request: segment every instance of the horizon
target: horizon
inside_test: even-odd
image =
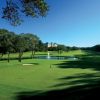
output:
[[[52,42],[65,45],[67,46],[86,47],[90,47],[96,45],[100,43],[100,38],[99,40],[100,34],[100,1],[98,0],[83,0],[85,1],[79,0],[62,0],[62,2],[57,2],[54,0],[46,0],[50,7],[50,11],[48,13],[46,17],[42,18],[43,17],[35,18],[34,19],[27,17],[28,18],[24,17],[24,21],[21,25],[16,27],[12,26],[6,21],[2,19],[0,19],[0,27],[1,28],[8,29],[6,30],[12,31],[18,34],[23,33],[32,33],[37,35],[44,43],[47,42]],[[4,5],[4,4],[3,0],[1,0],[2,5]]]

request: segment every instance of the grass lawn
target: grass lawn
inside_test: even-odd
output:
[[[73,51],[65,53],[61,54],[63,55],[83,55],[81,60],[77,61],[59,60],[54,60],[28,59],[24,59],[20,64],[17,60],[13,60],[8,63],[5,59],[4,61],[0,61],[0,100],[25,100],[23,99],[18,98],[21,94],[25,92],[25,93],[29,92],[30,94],[32,91],[32,95],[40,93],[47,93],[47,91],[50,91],[68,89],[74,87],[81,86],[97,84],[100,80],[100,70],[99,65],[100,67],[100,60],[99,62],[100,57],[94,56],[96,55],[90,56],[91,55],[84,56],[85,53],[81,51]],[[33,64],[31,65],[22,65],[24,64]]]
[[[81,55],[85,54],[83,51],[79,50],[72,50],[74,51],[64,52],[63,52],[59,55],[58,52],[54,51],[50,51],[50,55],[52,56],[70,56],[77,55]],[[21,57],[25,58],[23,57],[30,58],[32,53],[30,52],[26,52],[22,54],[24,55]],[[37,52],[36,51],[35,56],[39,55],[40,56],[47,55],[49,53],[47,52]],[[11,55],[10,53],[10,58],[18,58],[18,53],[12,53]],[[8,56],[6,53],[3,57],[3,58],[7,58]]]

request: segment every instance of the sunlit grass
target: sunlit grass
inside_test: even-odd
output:
[[[8,63],[5,59],[4,61],[0,61],[0,100],[14,100],[14,96],[15,98],[18,92],[28,91],[32,91],[39,90],[45,91],[57,89],[61,89],[67,87],[67,88],[73,86],[81,85],[88,84],[86,83],[96,80],[94,79],[99,79],[100,76],[99,71],[100,70],[95,70],[92,68],[88,68],[88,67],[86,64],[87,67],[83,69],[81,65],[75,68],[72,66],[69,67],[71,68],[63,68],[59,67],[61,63],[66,62],[66,66],[67,66],[67,62],[70,62],[66,60],[50,60],[32,59],[24,59],[26,60],[22,60],[22,61],[20,64],[17,60],[13,60]],[[69,52],[65,52],[61,55],[81,55],[85,54],[84,52],[80,51],[71,51]],[[28,52],[25,54],[28,55],[32,53]],[[22,65],[24,64],[33,64],[31,65]],[[18,55],[16,54],[12,55],[14,56]],[[45,54],[43,53],[37,53],[40,54]],[[88,76],[85,76],[86,75]],[[64,78],[66,79],[63,79]]]
[[[79,55],[83,55],[87,52],[85,52],[81,50],[71,50],[73,51],[64,52],[64,51],[60,54],[59,55],[58,51],[49,51],[50,55],[53,56],[72,56]],[[22,57],[26,57],[31,58],[32,52],[31,54],[31,50],[30,52],[24,52]],[[47,55],[49,53],[47,52],[35,52],[35,56],[39,55],[40,56]],[[19,54],[17,53],[11,53],[10,56],[10,58],[18,58]],[[3,57],[3,58],[7,58],[8,56],[6,53]]]

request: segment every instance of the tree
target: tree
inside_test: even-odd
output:
[[[30,38],[30,47],[32,51],[32,59],[34,57],[35,53],[36,49],[35,51],[36,48],[37,40],[36,38]]]
[[[100,52],[100,44],[98,44],[92,47],[91,46],[91,50],[98,52]]]
[[[8,34],[8,30],[2,29],[0,29],[0,48],[1,58],[3,55],[4,54],[7,52],[7,48],[5,48],[7,44],[6,41],[6,34]]]
[[[0,53],[1,57],[0,58],[2,58],[4,54],[8,54],[8,63],[10,60],[10,53],[14,53],[17,52],[19,53],[18,58],[18,59],[20,63],[22,58],[23,52],[28,51],[32,51],[32,53],[31,57],[33,58],[35,54],[35,51],[42,50],[46,50],[47,47],[45,43],[44,45],[43,43],[38,36],[31,33],[23,33],[19,34],[19,35],[13,32],[11,32],[5,29],[0,29]]]
[[[26,43],[26,47],[29,48],[27,49],[32,51],[32,53],[31,57],[33,58],[35,54],[36,49],[39,42],[39,37],[38,37],[35,35],[31,33],[25,33],[27,34],[22,33],[21,36],[25,39]]]
[[[40,39],[37,46],[37,51],[47,51],[48,50],[48,46],[47,48],[48,44],[49,43],[43,43]]]
[[[13,50],[13,42],[14,38],[13,40],[15,34],[12,32],[7,31],[9,30],[1,29],[0,32],[0,50],[1,56],[2,58],[3,54],[7,53],[8,54],[8,63],[10,61],[10,57],[9,56],[10,56],[10,52],[14,51]]]
[[[21,37],[23,36],[17,35],[16,34],[15,44],[15,48],[18,53],[19,51],[19,54],[18,61],[21,62],[22,56],[26,46],[26,42],[25,38]]]
[[[49,8],[47,3],[43,0],[4,0],[6,4],[2,9],[3,11],[2,10],[3,14],[2,12],[2,18],[3,18],[9,21],[11,24],[12,25],[16,26],[21,24],[22,22],[23,21],[21,16],[25,15],[26,16],[32,17],[32,18],[40,16],[45,16],[48,10],[48,8]]]
[[[6,35],[7,40],[6,38],[7,49],[8,59],[8,63],[10,60],[10,53],[13,52],[14,48],[13,50],[14,44],[13,43],[14,39],[14,35],[16,35],[12,32],[8,32],[10,33]]]

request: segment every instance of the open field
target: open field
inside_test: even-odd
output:
[[[60,99],[59,95],[60,96],[62,96],[68,100],[85,100],[80,98],[86,97],[93,95],[94,92],[90,94],[88,94],[88,91],[94,91],[95,87],[96,88],[100,89],[99,85],[100,81],[100,56],[92,53],[86,53],[82,51],[72,51],[70,52],[64,53],[61,55],[78,55],[80,58],[81,59],[77,61],[59,60],[51,60],[31,59],[24,59],[20,64],[17,60],[13,60],[9,62],[8,64],[6,60],[2,61],[0,61],[0,100],[25,100],[25,99],[29,100],[33,100],[35,98],[33,97],[38,97],[42,95],[44,97],[46,94],[49,98],[53,99],[54,96],[58,97],[58,100],[67,100],[65,99]],[[46,100],[47,100],[47,98],[43,98]],[[25,64],[29,64],[30,65],[25,65]],[[40,55],[41,53],[37,53]],[[26,57],[28,54],[27,52]],[[43,54],[44,56],[44,53],[42,53]]]

